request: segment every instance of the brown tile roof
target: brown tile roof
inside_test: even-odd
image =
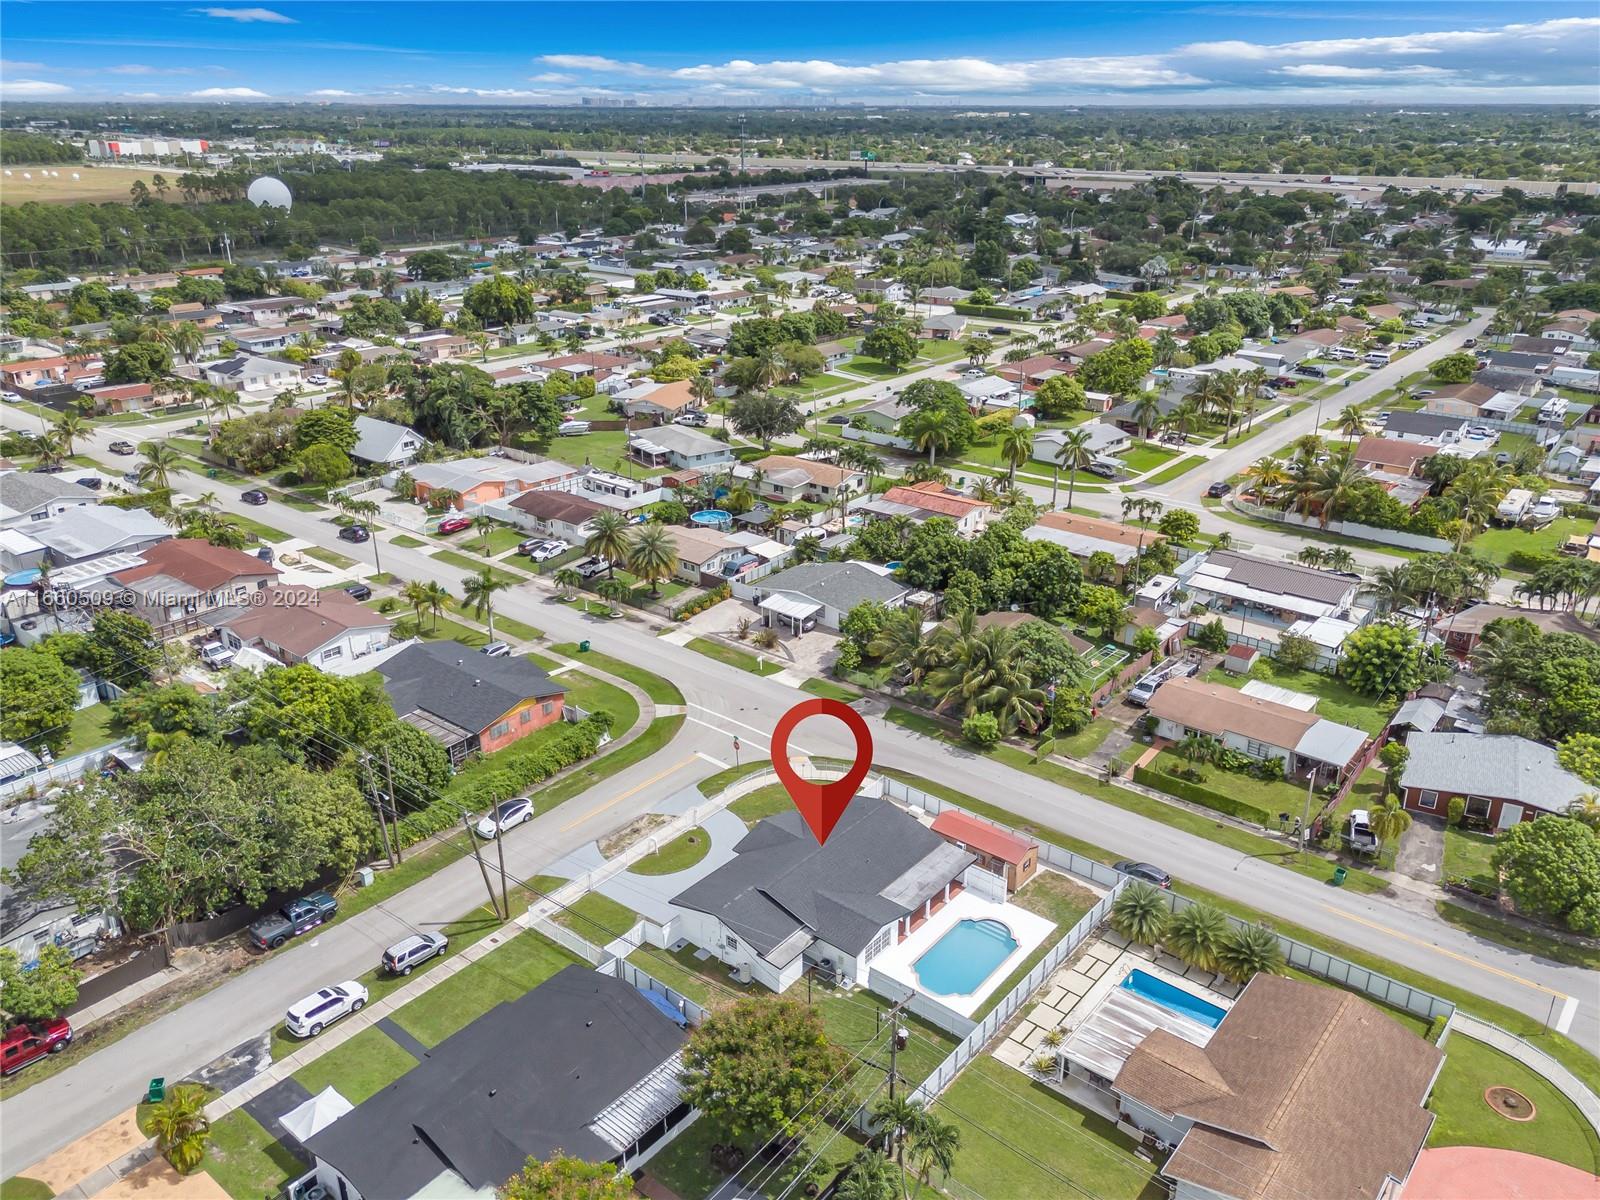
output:
[[[924,510],[958,518],[964,517],[976,511],[992,509],[992,503],[946,492],[940,484],[930,481],[913,486],[897,486],[889,489],[882,498],[888,501],[910,505]]]
[[[246,644],[258,639],[280,647],[301,658],[311,653],[348,630],[387,627],[388,621],[339,590],[322,591],[299,585],[275,585],[265,590],[266,602],[226,621],[226,626]]]
[[[556,521],[574,525],[582,525],[606,507],[589,499],[566,492],[547,490],[521,492],[509,502],[511,506],[539,520]]]
[[[674,411],[692,406],[697,403],[690,380],[680,380],[665,384],[645,395],[634,399],[630,402],[652,405],[665,410]]]
[[[1153,715],[1214,736],[1229,733],[1291,751],[1320,719],[1316,714],[1241,693],[1232,687],[1187,678],[1171,680],[1159,689],[1149,703],[1148,711]]]
[[[120,584],[130,584],[156,576],[165,576],[203,591],[211,591],[241,577],[275,577],[281,573],[278,568],[250,554],[237,550],[212,545],[204,540],[189,538],[173,538],[142,552],[143,563],[111,576]]]
[[[1297,335],[1295,340],[1314,343],[1325,347],[1337,345],[1342,342],[1345,335],[1340,329],[1322,328],[1305,331]]]
[[[1035,843],[990,823],[951,809],[940,813],[931,826],[934,831],[949,840],[959,842],[1007,863],[1021,864],[1035,847]]]
[[[1354,454],[1356,464],[1398,468],[1409,474],[1414,471],[1417,463],[1438,453],[1442,447],[1432,446],[1381,437],[1366,436],[1357,444]]]
[[[860,473],[853,470],[848,470],[829,463],[787,455],[770,455],[751,464],[769,474],[786,470],[801,470],[806,472],[814,484],[820,486],[837,487],[847,479]]]
[[[1169,1177],[1242,1200],[1306,1200],[1310,1197],[1377,1200],[1389,1178],[1406,1179],[1431,1129],[1434,1117],[1423,1105],[1444,1056],[1437,1048],[1356,995],[1319,984],[1262,974],[1252,980],[1203,1049],[1161,1031],[1152,1032],[1130,1055],[1113,1083],[1116,1090],[1145,1105],[1196,1122],[1161,1171]]]
[[[1473,382],[1468,383],[1443,385],[1434,389],[1434,399],[1453,399],[1479,406],[1491,399],[1497,394],[1497,390],[1486,385]]]
[[[1110,520],[1065,512],[1045,512],[1038,517],[1038,524],[1057,531],[1089,537],[1130,547],[1139,547],[1141,536],[1141,530]],[[1143,544],[1148,547],[1165,540],[1159,532],[1145,531],[1143,535]]]

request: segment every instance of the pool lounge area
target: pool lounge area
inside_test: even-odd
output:
[[[967,889],[957,894],[897,944],[873,958],[870,968],[922,993],[962,1016],[970,1016],[1055,929],[1054,922],[1017,906],[984,898]]]

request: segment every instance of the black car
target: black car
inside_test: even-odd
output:
[[[341,528],[337,536],[341,540],[354,543],[364,543],[370,540],[370,531],[363,525],[356,524]]]
[[[57,474],[64,472],[66,468],[60,464],[46,464],[42,463],[32,468],[33,473]]]
[[[88,476],[73,480],[76,484],[92,491],[100,491],[103,486],[103,479],[98,476]]]
[[[1115,870],[1161,888],[1170,888],[1172,880],[1167,872],[1151,864],[1134,861],[1123,861],[1115,864]]]
[[[250,926],[248,932],[251,941],[262,949],[275,949],[290,938],[331,920],[337,914],[337,901],[325,891],[318,891],[285,904],[282,908],[259,919]]]
[[[1220,498],[1226,496],[1232,489],[1232,485],[1226,481],[1218,481],[1211,484],[1207,489],[1206,496],[1213,498]]]
[[[240,498],[244,503],[254,506],[265,505],[268,501],[268,497],[264,491],[257,489],[253,489],[243,492]]]
[[[344,592],[359,602],[370,599],[373,593],[371,588],[367,584],[358,583],[343,588]]]
[[[826,423],[834,425],[848,425],[850,418],[847,414],[835,414],[826,418]]]

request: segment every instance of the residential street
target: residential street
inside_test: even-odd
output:
[[[1593,1003],[1594,975],[1479,941],[1435,919],[1431,895],[1406,891],[1392,897],[1357,895],[1250,858],[1201,838],[873,719],[877,763],[903,768],[1115,851],[1150,860],[1223,895],[1345,941],[1564,1028],[1583,1045],[1600,1045],[1600,1007]],[[151,1075],[179,1078],[272,1025],[287,1005],[316,987],[351,977],[373,966],[381,949],[407,931],[453,920],[483,901],[476,865],[464,859],[381,905],[280,953],[193,1003],[153,1023],[0,1106],[7,1133],[5,1175],[18,1170],[128,1107]],[[593,838],[624,824],[716,767],[700,756],[731,762],[733,735],[754,751],[766,752],[768,731],[799,695],[781,683],[749,674],[657,638],[652,621],[595,619],[554,600],[546,584],[529,582],[500,595],[496,610],[545,630],[556,642],[592,638],[596,648],[674,680],[689,701],[688,722],[669,747],[508,836],[507,869],[525,877]],[[291,535],[349,552],[325,517],[275,503],[249,512]],[[384,541],[383,567],[407,579],[438,580],[459,594],[463,570]],[[802,727],[790,751],[850,757],[854,745],[843,727],[814,719]],[[186,475],[173,481],[181,491],[215,491],[232,509],[242,488]],[[1249,458],[1263,454],[1282,435],[1277,429],[1248,444]],[[130,431],[113,427],[97,431],[91,441],[102,459],[105,443]]]

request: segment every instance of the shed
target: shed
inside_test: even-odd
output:
[[[932,825],[932,830],[949,842],[976,855],[977,866],[1005,878],[1008,891],[1015,891],[1031,879],[1038,869],[1038,844],[993,824],[948,808],[939,814]]]
[[[1240,644],[1230,646],[1222,666],[1231,673],[1241,675],[1248,674],[1261,657],[1261,651],[1257,648]]]

